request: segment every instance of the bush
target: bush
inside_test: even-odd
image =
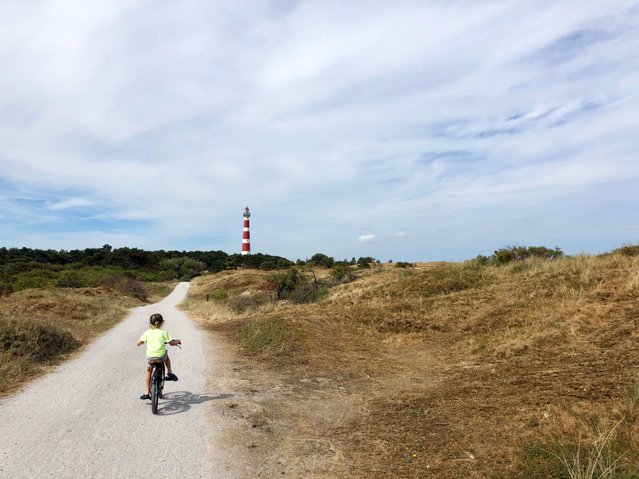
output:
[[[264,271],[268,271],[276,269],[276,265],[271,261],[264,261],[259,267],[259,269]]]
[[[500,265],[506,264],[513,261],[523,260],[530,257],[537,257],[551,260],[565,256],[563,252],[559,247],[552,249],[546,247],[540,246],[525,247],[521,246],[510,246],[495,251],[491,259],[495,264]]]
[[[492,259],[491,257],[488,257],[484,255],[479,255],[471,261],[473,261],[478,264],[484,266],[488,265],[491,263]]]
[[[414,265],[413,263],[405,262],[398,262],[394,264],[396,268],[410,268],[414,267]]]
[[[55,273],[51,271],[37,269],[34,270],[18,274],[13,281],[12,287],[14,291],[17,291],[32,288],[45,288],[54,284]]]
[[[56,286],[63,288],[78,288],[88,286],[86,283],[86,280],[81,273],[77,270],[71,270],[67,269],[60,272],[56,281]]]
[[[357,266],[363,269],[370,268],[371,263],[375,263],[375,259],[371,257],[360,257],[357,261]]]
[[[290,293],[298,286],[306,282],[305,278],[299,269],[295,268],[292,268],[287,271],[280,272],[269,278],[268,281],[275,285],[277,299],[281,298],[283,294]]]
[[[123,293],[127,295],[131,296],[141,301],[148,302],[148,292],[142,282],[137,280],[128,279],[121,283],[120,284],[118,289]]]
[[[13,356],[23,357],[33,362],[46,362],[76,349],[81,344],[69,332],[60,328],[50,321],[39,319],[31,320],[0,320],[0,344],[2,344],[2,350],[7,352]]]
[[[171,274],[169,279],[179,279],[183,281],[188,281],[199,274],[206,269],[206,265],[202,261],[196,260],[186,256],[173,258],[161,261],[159,265],[160,269]]]
[[[306,264],[326,268],[331,268],[334,263],[334,258],[321,253],[315,253]]]
[[[268,279],[268,280],[261,288],[270,295],[271,291],[275,292],[276,299],[288,299],[295,303],[307,303],[314,302],[325,294],[325,288],[316,280],[309,282],[302,272],[296,268],[292,268],[287,271],[278,273]]]
[[[616,253],[621,255],[630,257],[639,256],[639,245],[625,245],[612,251],[612,253]]]
[[[225,301],[228,297],[228,295],[226,291],[222,290],[215,290],[211,295],[214,300],[221,302]]]
[[[326,295],[326,289],[317,286],[313,284],[304,284],[298,286],[293,290],[285,294],[283,298],[292,301],[293,303],[300,304],[313,303]]]
[[[335,264],[331,270],[330,275],[333,280],[337,283],[341,283],[348,282],[352,281],[354,279],[354,275],[349,265],[341,263],[339,264]]]

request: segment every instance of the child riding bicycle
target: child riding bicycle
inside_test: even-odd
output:
[[[147,366],[145,380],[146,393],[139,397],[143,400],[150,399],[150,388],[152,367],[152,363],[160,360],[164,361],[168,372],[165,380],[176,381],[179,379],[172,371],[171,362],[165,344],[169,343],[172,347],[181,344],[181,340],[172,338],[169,332],[162,328],[164,320],[161,314],[155,313],[150,316],[150,328],[144,332],[140,338],[136,343],[136,347],[146,343],[147,345],[146,354]]]

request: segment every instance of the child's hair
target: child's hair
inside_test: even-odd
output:
[[[157,313],[155,313],[150,316],[150,324],[153,328],[157,328],[162,326],[164,320],[161,314]]]

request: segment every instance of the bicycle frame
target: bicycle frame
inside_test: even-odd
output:
[[[160,361],[154,362],[152,364],[151,378],[150,393],[152,409],[152,414],[157,414],[158,410],[158,402],[163,396],[163,391],[166,375],[165,359]],[[181,345],[177,345],[181,350]],[[167,341],[165,344],[169,344]]]

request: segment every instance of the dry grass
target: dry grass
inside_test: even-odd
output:
[[[234,298],[244,296],[249,304],[260,293],[259,285],[264,279],[263,273],[240,271],[196,279],[190,308],[215,328],[236,339],[238,330],[253,322],[281,320],[288,334],[275,348],[263,348],[258,354],[260,366],[282,372],[288,382],[299,378],[319,376],[335,382],[330,397],[360,396],[363,400],[349,427],[322,427],[322,435],[337,445],[343,461],[340,477],[536,478],[569,477],[569,456],[563,464],[544,452],[552,444],[564,444],[570,452],[581,443],[579,468],[600,455],[596,445],[614,443],[617,454],[607,464],[615,469],[614,477],[634,477],[639,445],[633,438],[639,430],[635,394],[628,393],[633,384],[639,356],[639,288],[639,262],[633,246],[622,252],[595,257],[581,256],[552,261],[531,259],[502,267],[482,266],[470,262],[459,264],[419,264],[408,270],[386,267],[359,273],[357,281],[332,288],[325,299],[310,305],[256,302],[239,313],[229,307]],[[583,425],[592,423],[595,418],[615,425],[614,435],[599,435]],[[226,295],[222,301],[202,301],[203,295],[223,290]],[[602,468],[597,477],[606,477]]]
[[[83,344],[109,328],[125,316],[128,307],[141,303],[131,298],[104,288],[82,288],[80,289],[31,289],[18,292],[7,297],[0,298],[0,344],[3,348],[0,352],[0,394],[7,393],[56,364]]]

